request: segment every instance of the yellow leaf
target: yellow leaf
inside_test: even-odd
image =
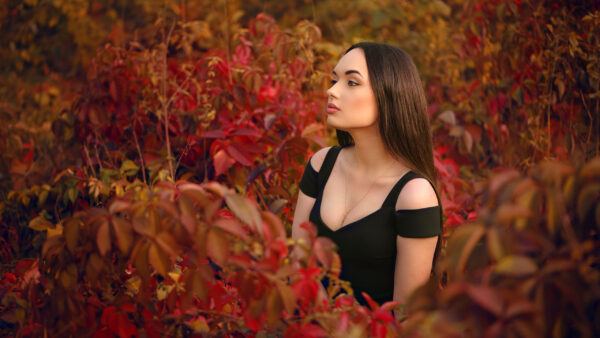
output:
[[[169,293],[170,293],[175,286],[174,284],[170,285],[162,285],[158,288],[157,289],[157,298],[159,301],[163,300],[167,298]]]
[[[49,238],[54,236],[58,236],[63,234],[63,227],[59,222],[54,229],[48,229],[47,232],[47,238]]]
[[[134,276],[126,280],[125,284],[127,288],[133,295],[137,295],[139,291],[139,289],[141,285],[141,280],[139,276]]]
[[[48,221],[42,216],[38,216],[31,220],[29,224],[29,228],[30,228],[37,231],[41,231],[45,230],[52,229],[55,227],[52,223]]]
[[[512,255],[502,258],[494,267],[494,272],[501,274],[510,276],[515,277],[522,277],[530,275],[537,272],[538,268],[537,264],[530,258],[525,256],[517,255]]]
[[[488,250],[491,256],[496,260],[501,259],[504,255],[504,250],[499,235],[497,228],[490,228],[487,232],[487,237],[486,235]]]

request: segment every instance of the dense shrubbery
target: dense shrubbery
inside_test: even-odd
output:
[[[3,277],[0,281],[0,330],[4,335],[70,335],[88,331],[100,336],[211,334],[253,335],[262,330],[293,336],[435,335],[594,336],[600,332],[599,285],[600,173],[599,151],[600,69],[595,51],[599,48],[600,9],[593,2],[572,4],[507,0],[468,3],[452,2],[360,2],[339,9],[334,2],[319,3],[315,9],[303,4],[267,5],[227,1],[187,4],[170,0],[153,7],[144,1],[105,3],[93,1],[85,8],[75,2],[1,1],[0,11],[3,45],[0,58],[9,68],[0,75],[0,195],[0,253]],[[446,288],[435,280],[415,292],[407,307],[411,315],[406,321],[395,322],[388,310],[396,305],[360,307],[350,297],[332,298],[345,284],[337,280],[339,261],[328,240],[313,237],[312,243],[296,243],[288,238],[298,181],[310,153],[333,142],[321,115],[331,65],[347,44],[364,38],[388,42],[404,47],[417,61],[428,93],[435,145],[435,163],[445,212],[444,256],[437,267],[447,275]],[[287,255],[296,246],[304,246],[309,256],[298,262]],[[328,291],[317,281],[326,275],[333,281]],[[277,23],[266,15],[253,16],[263,10],[280,18]],[[311,18],[324,30],[324,39],[318,27],[299,18]],[[86,35],[104,39],[100,45]]]

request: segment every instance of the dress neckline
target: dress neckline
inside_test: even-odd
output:
[[[335,230],[325,223],[321,215],[321,208],[324,191],[330,175],[337,160],[339,154],[342,148],[347,146],[336,146],[335,152],[333,156],[331,167],[327,167],[322,187],[317,198],[316,205],[318,206],[317,213],[320,223],[329,231],[333,233],[339,232],[349,227],[366,220],[381,212],[389,207],[389,200],[395,190],[399,191],[406,182],[406,178],[410,178],[410,173],[417,175],[411,170],[409,170],[401,176],[391,189],[381,205],[381,207],[367,215],[359,219],[341,226]],[[322,166],[325,164],[325,160]]]

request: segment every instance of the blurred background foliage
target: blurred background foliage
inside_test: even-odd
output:
[[[600,6],[597,1],[505,0],[479,1],[337,1],[125,0],[0,0],[0,235],[0,252],[3,272],[13,271],[21,258],[38,258],[47,235],[39,225],[40,219],[58,225],[78,211],[105,207],[116,197],[143,199],[144,191],[163,181],[219,182],[256,201],[259,208],[279,215],[288,233],[299,180],[309,155],[321,147],[334,144],[334,132],[324,125],[323,109],[330,71],[346,48],[358,41],[369,40],[398,45],[415,59],[427,92],[435,149],[435,161],[445,214],[444,249],[448,260],[439,265],[448,272],[450,286],[441,297],[436,288],[423,290],[412,304],[428,326],[453,335],[462,322],[468,322],[474,335],[514,330],[523,337],[545,329],[546,336],[593,335],[598,333],[598,238],[600,219],[600,195],[597,159],[600,149]],[[565,294],[564,283],[576,283],[590,292],[582,296],[564,295],[546,303],[540,299],[550,294],[543,281]],[[14,315],[20,305],[16,300],[2,304],[8,329],[24,326]],[[567,273],[547,277],[548,271],[578,271],[580,277],[567,277]],[[485,274],[497,270],[511,278],[498,280]],[[448,313],[461,303],[459,320]],[[561,268],[548,267],[550,258],[561,261]],[[507,294],[518,282],[522,293]],[[497,309],[515,304],[510,314]],[[406,328],[418,332],[422,322]],[[483,307],[487,312],[485,319],[476,313]],[[547,313],[547,306],[565,310]],[[576,308],[577,318],[564,314]],[[539,236],[526,232],[544,229]],[[526,182],[518,186],[520,174]]]

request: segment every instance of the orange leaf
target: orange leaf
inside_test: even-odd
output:
[[[124,254],[128,253],[133,241],[133,234],[132,227],[130,223],[124,219],[117,217],[112,218],[113,229],[115,233],[117,240],[117,244],[120,250]]]
[[[138,273],[143,280],[147,280],[150,276],[149,261],[148,262],[149,254],[149,243],[144,240],[139,240],[132,251],[131,257],[133,260],[134,265]]]
[[[281,219],[274,214],[270,212],[265,211],[261,211],[261,215],[265,223],[269,228],[270,232],[272,236],[272,240],[276,240],[281,238],[285,238],[287,234],[283,225]]]
[[[184,275],[184,281],[187,292],[203,301],[206,301],[208,297],[208,289],[205,281],[200,271],[189,269]]]
[[[216,264],[220,266],[224,266],[227,260],[229,253],[229,241],[225,234],[221,231],[213,229],[209,229],[206,241],[207,250],[207,254]]]
[[[156,241],[157,243],[163,251],[171,256],[175,257],[179,254],[180,248],[173,236],[169,233],[165,231],[163,231],[156,237]]]
[[[268,291],[267,300],[267,312],[266,316],[268,325],[274,325],[279,319],[283,308],[283,304],[282,299],[280,294],[276,288],[272,288]]]
[[[152,267],[161,275],[166,278],[167,276],[169,264],[166,254],[155,244],[151,244],[148,251],[148,259]]]
[[[226,172],[235,162],[235,160],[230,157],[225,151],[221,149],[213,156],[213,159],[215,171],[215,177],[217,177],[222,174]]]
[[[117,199],[112,202],[109,207],[109,212],[112,214],[123,211],[127,209],[131,206],[131,203],[124,200],[121,200]]]
[[[246,239],[247,238],[247,234],[240,223],[236,220],[234,219],[219,219],[214,222],[214,225],[234,235],[236,235],[242,238],[242,239]]]
[[[74,219],[72,218],[65,221],[65,226],[63,232],[66,241],[66,245],[70,252],[74,253],[75,249],[76,249],[79,237],[80,223],[79,219]]]
[[[109,226],[108,220],[104,219],[103,219],[101,224],[98,230],[97,235],[96,241],[100,254],[104,256],[110,249],[111,247],[110,235]]]
[[[240,195],[233,193],[225,194],[225,199],[227,206],[231,209],[232,213],[245,223],[251,226],[257,232],[262,235],[262,227],[261,229],[262,222],[259,211],[255,205],[251,203],[249,199]]]

